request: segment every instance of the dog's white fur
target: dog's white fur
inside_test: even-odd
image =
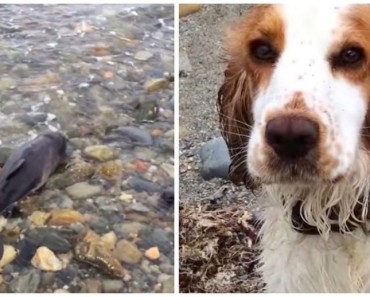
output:
[[[261,230],[261,270],[268,292],[370,292],[370,236],[360,227],[367,216],[370,187],[370,162],[368,152],[361,147],[361,131],[367,111],[367,100],[360,87],[340,76],[334,76],[327,60],[327,54],[332,44],[342,37],[341,27],[344,26],[342,18],[350,6],[331,7],[323,6],[300,5],[279,7],[285,28],[285,48],[278,61],[267,87],[260,90],[256,96],[253,108],[254,124],[248,146],[248,169],[251,175],[262,180],[271,178],[263,166],[255,166],[256,160],[262,165],[266,159],[263,148],[263,131],[268,113],[277,109],[282,109],[297,91],[302,92],[306,105],[317,115],[330,132],[326,141],[328,154],[339,162],[327,174],[328,180],[344,176],[340,182],[331,184],[320,180],[313,184],[285,183],[265,184],[263,197],[265,208],[263,215],[264,224]],[[304,197],[301,210],[308,224],[318,227],[321,235],[309,235],[298,233],[292,229],[290,214],[292,206]],[[353,212],[355,204],[363,202],[363,209],[358,228],[352,232],[345,232],[344,225]],[[343,230],[345,234],[329,231],[330,222],[326,210],[335,205],[339,206],[338,224]],[[342,147],[341,152],[335,149],[333,142],[339,142]],[[282,203],[282,197],[287,197],[285,206]]]

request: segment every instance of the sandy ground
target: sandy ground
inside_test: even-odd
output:
[[[199,150],[204,143],[220,135],[218,124],[218,119],[216,107],[217,92],[222,83],[225,66],[222,60],[224,56],[223,47],[223,40],[225,31],[228,25],[237,19],[248,9],[248,5],[240,5],[232,4],[228,5],[206,5],[198,12],[180,20],[180,52],[186,53],[192,69],[187,76],[180,79],[180,200],[193,202],[212,198],[220,192],[220,188],[227,189],[224,196],[229,200],[240,200],[248,204],[252,203],[254,209],[254,198],[241,188],[238,189],[230,183],[217,179],[210,181],[204,181],[199,174]],[[180,69],[190,66],[180,60]]]

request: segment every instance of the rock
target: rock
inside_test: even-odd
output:
[[[201,4],[180,4],[179,7],[179,17],[181,18],[189,15],[194,13],[198,11],[202,8],[203,5]]]
[[[92,47],[90,50],[91,55],[101,57],[106,56],[110,56],[112,54],[111,51],[110,47],[108,45],[101,43],[99,43]]]
[[[0,79],[0,91],[4,91],[5,90],[14,88],[16,85],[16,81],[9,77],[3,77],[1,78]]]
[[[161,229],[157,228],[153,229],[155,230],[149,230],[144,234],[140,235],[141,239],[138,243],[141,249],[142,248],[147,249],[154,246],[157,246],[161,252],[167,256],[168,256],[172,255],[174,251],[173,242],[173,237],[171,240],[170,236],[174,236],[169,234],[165,231]]]
[[[119,293],[123,291],[124,283],[120,280],[103,280],[102,284],[104,293]]]
[[[74,199],[85,199],[100,194],[102,190],[100,186],[96,185],[90,185],[89,183],[85,182],[80,182],[66,188],[67,193]]]
[[[133,199],[133,195],[129,193],[122,192],[120,196],[119,197],[120,200],[125,201],[131,201]]]
[[[168,175],[171,179],[174,179],[174,166],[171,164],[165,163],[160,166]]]
[[[209,180],[215,178],[219,178],[228,179],[228,172],[230,163],[230,159],[228,149],[223,137],[219,137],[208,142],[201,148],[200,153],[201,164],[200,173],[204,180]]]
[[[161,192],[162,190],[161,186],[152,182],[145,180],[139,177],[134,176],[130,176],[132,177],[128,178],[126,182],[125,182],[129,187],[130,188],[138,192],[146,192],[150,193]]]
[[[115,154],[113,150],[107,146],[103,145],[92,145],[94,146],[89,146],[85,148],[84,153],[87,156],[91,158],[102,162],[111,160],[112,159],[115,157]]]
[[[59,189],[67,187],[77,183],[85,181],[91,177],[95,172],[95,167],[87,162],[81,161],[72,164],[66,171],[61,174],[57,175],[51,177],[48,183],[54,188],[59,188]]]
[[[18,250],[18,255],[16,259],[16,262],[19,266],[24,267],[28,267],[32,258],[34,255],[36,251],[39,246],[39,244],[31,239],[26,237],[26,238],[21,239],[19,242],[18,241],[16,246]]]
[[[126,222],[128,223],[123,223],[120,225],[119,226],[117,232],[118,232],[124,236],[122,237],[128,237],[131,235],[139,235],[140,231],[144,230],[145,227],[146,226],[141,223],[137,222]]]
[[[174,293],[174,277],[171,277],[166,280],[162,282],[162,288],[163,286],[162,292],[165,293]]]
[[[107,249],[113,250],[116,244],[118,239],[116,235],[113,231],[112,231],[103,235],[100,239],[100,241],[104,244]]]
[[[53,228],[47,227],[49,228],[37,228],[30,231],[25,239],[29,240],[38,247],[41,246],[45,246],[51,250],[55,253],[66,253],[70,251],[72,247],[68,240],[62,236],[60,231]]]
[[[101,280],[97,279],[86,279],[85,284],[86,284],[87,292],[88,293],[101,293],[103,290],[103,288]]]
[[[148,249],[147,249],[144,254],[148,259],[153,260],[158,260],[160,257],[160,252],[158,248],[159,247],[152,247]]]
[[[66,226],[70,225],[74,223],[84,223],[85,219],[83,215],[77,211],[70,209],[58,209],[60,210],[56,210],[52,211],[50,218],[48,221],[48,225],[61,226]]]
[[[158,78],[156,79],[152,79],[148,81],[144,84],[144,88],[146,92],[154,92],[159,91],[168,87],[169,86],[169,82],[167,79],[163,78]]]
[[[33,258],[32,257],[31,263],[34,267],[44,271],[58,271],[63,269],[62,263],[61,262],[55,255],[51,250],[44,246],[42,246],[37,249],[36,253]]]
[[[153,54],[149,52],[145,51],[140,51],[135,54],[134,59],[141,61],[146,61],[153,57]]]
[[[142,257],[142,254],[135,244],[131,242],[124,239],[119,241],[118,242],[115,249],[114,248],[113,254],[116,258],[123,262],[130,264],[137,264],[141,261]]]
[[[46,113],[38,112],[29,112],[29,113],[21,115],[18,117],[20,121],[31,127],[32,127],[40,123],[42,123],[46,121],[48,117]]]
[[[150,211],[150,209],[141,203],[140,202],[136,202],[132,204],[129,207],[129,209],[134,211],[139,212],[146,213]]]
[[[112,160],[114,161],[109,161],[99,165],[98,170],[100,172],[101,176],[107,179],[112,179],[121,177],[123,168],[121,160]]]
[[[46,213],[41,211],[34,211],[28,218],[28,219],[32,225],[33,225],[36,227],[40,227],[45,225],[45,223],[49,218],[51,214],[50,213]]]
[[[39,286],[41,279],[40,272],[34,269],[32,269],[25,272],[22,272],[18,277],[12,278],[14,279],[10,282],[9,287],[10,291],[14,293],[35,293],[37,290]]]
[[[123,128],[118,128],[112,131],[113,132],[119,135],[126,141],[135,145],[147,146],[151,146],[153,144],[153,140],[151,135],[150,132],[144,129],[139,128],[135,127],[121,127]]]
[[[9,245],[4,245],[4,249],[2,257],[0,261],[0,268],[2,268],[10,263],[15,259],[17,255],[17,251],[16,250],[13,246]]]

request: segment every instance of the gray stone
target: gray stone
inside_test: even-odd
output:
[[[123,281],[119,280],[103,280],[102,284],[104,293],[118,293],[123,291],[124,284]]]
[[[138,192],[146,192],[150,193],[161,192],[162,190],[161,186],[159,186],[159,185],[149,181],[147,181],[139,177],[133,176],[126,181],[127,186],[131,189],[133,189]]]
[[[209,180],[213,178],[218,178],[229,179],[228,176],[229,166],[231,161],[230,160],[228,149],[223,137],[219,137],[207,142],[201,149],[200,154],[201,164],[200,173],[204,180]]]
[[[150,211],[150,209],[141,203],[139,202],[138,202],[131,204],[129,207],[130,209],[134,211],[139,212],[145,213]]]
[[[146,61],[153,57],[153,54],[149,52],[145,51],[140,51],[136,53],[134,57],[137,60],[142,61]]]
[[[37,290],[39,286],[41,279],[40,273],[37,269],[32,269],[24,273],[22,273],[17,277],[16,277],[10,282],[9,287],[10,291],[14,293],[35,293]]]
[[[121,127],[123,128],[118,128],[113,131],[114,133],[118,134],[123,137],[123,139],[128,141],[133,144],[138,145],[149,146],[153,144],[153,140],[151,134],[147,130],[135,127]]]
[[[179,70],[185,72],[190,72],[192,71],[192,67],[190,61],[186,52],[182,50],[180,50],[179,55]]]
[[[66,188],[67,193],[74,199],[84,199],[100,194],[102,190],[100,186],[96,185],[90,185],[89,183],[85,182],[80,182],[82,183],[77,183],[73,185]]]
[[[71,248],[71,244],[56,231],[50,228],[39,228],[29,231],[27,238],[28,238],[39,246],[45,246],[49,248],[51,250],[56,253],[66,253],[70,251],[72,247]]]

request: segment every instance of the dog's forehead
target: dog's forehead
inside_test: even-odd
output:
[[[351,8],[351,4],[345,4],[337,5],[323,2],[321,5],[306,3],[279,5],[277,8],[282,18],[284,25],[284,32],[286,44],[293,43],[299,44],[300,46],[305,45],[326,47],[340,32],[346,15],[350,13]]]

